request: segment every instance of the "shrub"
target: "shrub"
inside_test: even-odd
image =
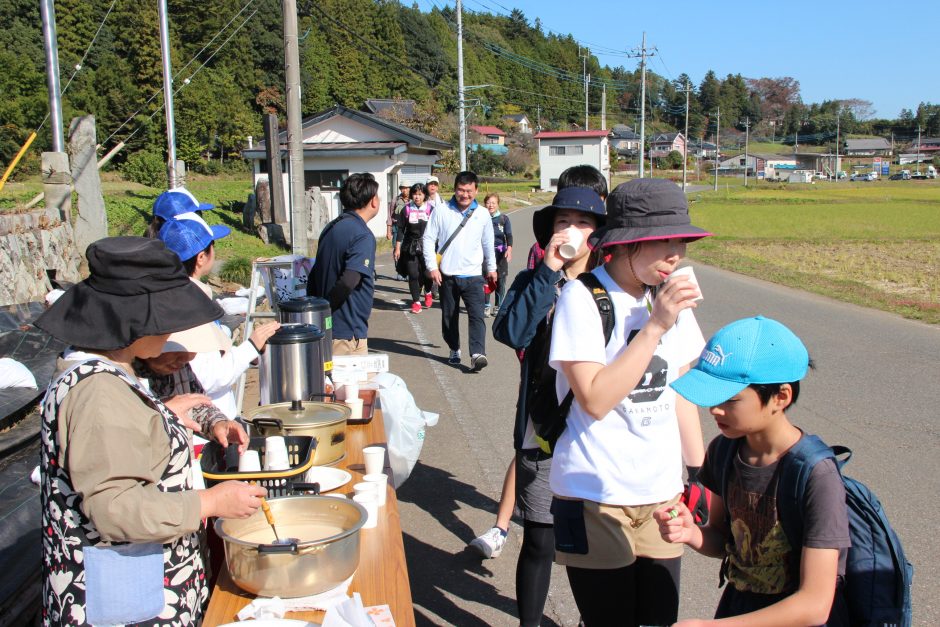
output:
[[[166,186],[167,180],[167,174],[166,165],[161,155],[150,151],[141,151],[130,156],[122,168],[122,173],[125,178],[134,182],[152,187],[161,188]]]
[[[251,280],[251,272],[252,264],[251,260],[246,257],[238,256],[240,257],[234,257],[226,261],[219,275],[221,279],[227,282],[236,283],[246,286],[250,284]]]

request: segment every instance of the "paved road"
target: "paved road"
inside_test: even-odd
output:
[[[804,339],[818,368],[807,377],[800,400],[790,415],[797,424],[833,443],[845,444],[856,451],[847,473],[867,482],[881,498],[915,566],[915,624],[940,624],[940,605],[933,597],[940,581],[940,567],[934,558],[940,547],[935,535],[940,514],[940,470],[936,451],[940,449],[940,414],[934,397],[940,383],[940,329],[703,266],[695,266],[705,298],[696,314],[706,336],[733,319],[761,313],[784,322]],[[512,351],[487,337],[490,366],[477,375],[446,364],[447,350],[440,336],[439,308],[416,315],[406,312],[407,284],[393,280],[390,255],[377,259],[379,277],[373,318],[370,324],[370,347],[390,353],[392,370],[404,378],[421,408],[441,412],[440,424],[428,430],[420,461],[399,494],[409,569],[418,625],[515,625],[514,576],[521,530],[515,526],[501,558],[483,561],[465,549],[467,542],[492,525],[503,474],[512,454],[511,431],[519,369]],[[688,551],[684,564],[681,616],[709,616],[716,604],[718,563]],[[578,614],[562,571],[556,567],[544,625],[576,625]],[[517,245],[511,276],[521,267],[531,241],[531,207],[511,214]],[[706,440],[717,433],[708,414],[701,414]],[[463,349],[467,353],[464,316]]]

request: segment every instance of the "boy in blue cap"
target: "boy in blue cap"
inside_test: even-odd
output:
[[[231,420],[237,417],[237,403],[233,386],[253,361],[258,358],[267,341],[281,326],[277,323],[256,326],[248,340],[221,355],[217,351],[198,353],[189,365],[207,395],[220,410]],[[229,235],[232,229],[223,225],[209,225],[197,214],[190,212],[170,217],[160,230],[159,237],[169,249],[178,255],[188,276],[211,299],[211,289],[200,280],[209,274],[215,261],[215,241]]]
[[[684,504],[661,508],[654,513],[664,540],[686,544],[702,554],[725,559],[722,573],[729,582],[714,616],[724,625],[848,625],[844,599],[837,592],[837,581],[845,572],[846,550],[850,545],[844,485],[835,463],[830,459],[818,463],[811,472],[802,506],[803,546],[790,546],[784,531],[776,490],[780,470],[787,461],[788,452],[805,436],[785,415],[799,397],[800,383],[811,363],[807,350],[797,336],[779,322],[760,316],[730,323],[709,340],[696,367],[671,384],[677,393],[696,405],[708,407],[721,433],[709,446],[699,478],[713,493],[708,524],[699,528]],[[735,451],[727,471],[721,467],[719,448],[732,444]],[[683,621],[677,625],[706,625],[713,621]]]

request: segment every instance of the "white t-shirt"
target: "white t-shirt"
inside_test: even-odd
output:
[[[595,420],[583,410],[577,400],[573,402],[565,430],[556,443],[550,477],[550,489],[556,495],[615,505],[634,506],[665,501],[682,491],[682,458],[676,410],[676,393],[668,384],[677,378],[679,369],[697,358],[704,346],[704,339],[691,310],[684,310],[673,328],[664,335],[643,377],[633,392],[601,420]],[[605,348],[600,317],[592,296],[580,281],[570,281],[563,289],[556,307],[549,363],[557,370],[556,387],[559,403],[567,395],[570,385],[559,367],[562,361],[585,361],[607,365],[613,361],[627,345],[627,340],[645,324],[649,317],[645,297],[638,299],[623,291],[610,277],[602,266],[592,271],[608,291],[613,305],[615,324],[610,341]]]

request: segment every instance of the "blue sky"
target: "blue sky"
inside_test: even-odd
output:
[[[915,109],[920,102],[940,103],[940,1],[924,0],[900,4],[862,0],[838,3],[795,0],[777,3],[741,2],[598,0],[579,2],[556,0],[463,0],[466,10],[506,14],[515,7],[523,11],[531,24],[538,15],[545,31],[568,33],[586,45],[594,44],[592,51],[603,65],[634,67],[638,61],[601,50],[629,50],[639,46],[646,30],[648,47],[657,46],[658,55],[650,60],[649,69],[672,80],[685,71],[696,86],[710,68],[720,77],[739,73],[748,78],[791,76],[800,82],[803,103],[854,98],[872,101],[876,117],[896,118],[902,108]],[[428,10],[433,0],[422,0],[421,9]]]

